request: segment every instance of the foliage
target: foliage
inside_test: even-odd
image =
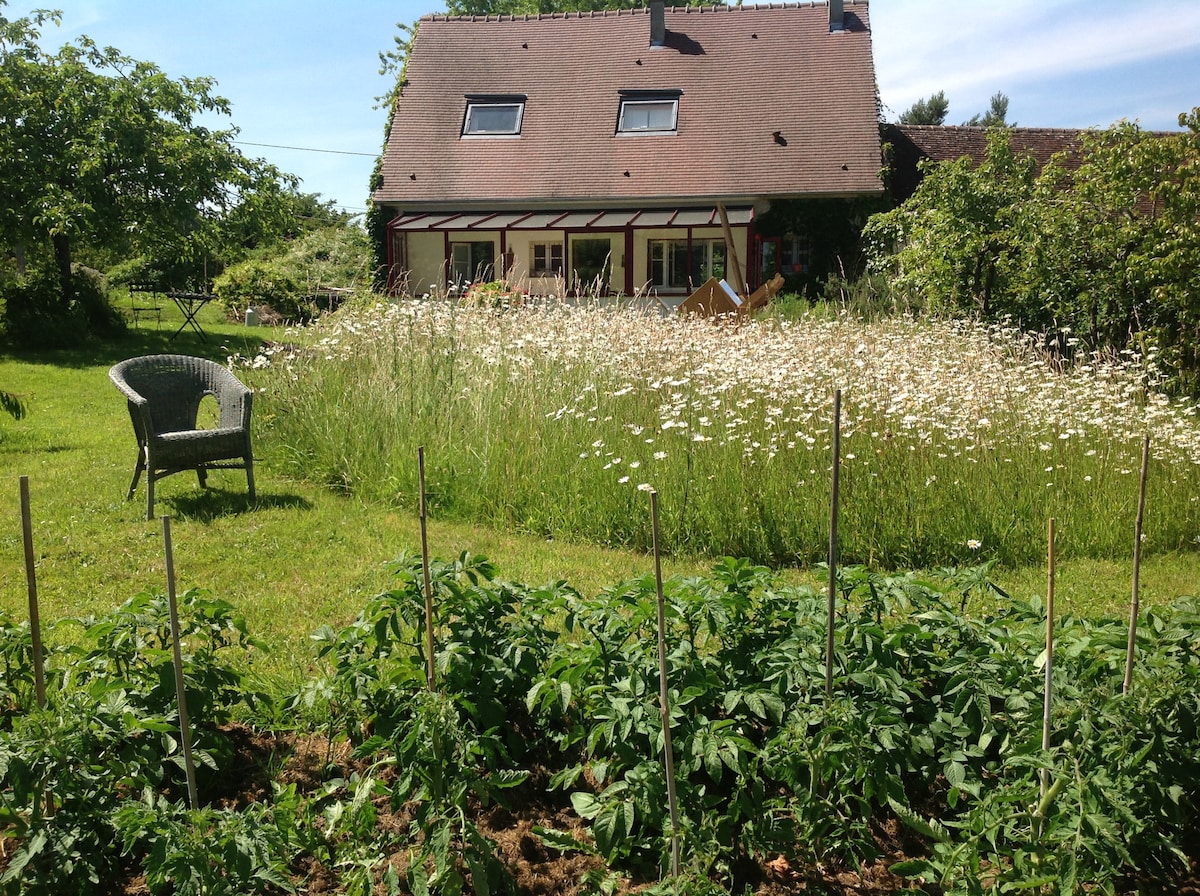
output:
[[[511,876],[497,858],[494,845],[481,833],[469,810],[472,805],[502,801],[504,792],[524,782],[527,773],[516,764],[537,742],[536,732],[515,713],[553,636],[539,610],[526,608],[527,589],[490,584],[495,570],[484,560],[465,553],[452,563],[435,563],[430,572],[437,630],[444,635],[436,660],[439,693],[428,691],[423,637],[425,601],[420,561],[406,556],[392,564],[400,586],[373,599],[353,623],[339,632],[325,626],[314,635],[321,655],[335,664],[323,678],[292,698],[295,709],[340,723],[361,757],[371,757],[374,768],[389,767],[396,771],[390,786],[373,773],[351,782],[339,780],[331,787],[321,809],[331,821],[327,845],[335,864],[356,866],[370,874],[375,864],[366,857],[385,855],[371,829],[362,829],[363,793],[386,796],[394,809],[413,806],[414,826],[424,834],[412,847],[407,883],[414,894],[463,892],[468,874],[476,893],[511,888]]]
[[[1023,326],[1066,333],[1085,351],[1138,349],[1156,362],[1167,386],[1192,395],[1200,391],[1200,337],[1195,269],[1200,256],[1200,232],[1196,225],[1200,199],[1200,111],[1180,116],[1181,133],[1151,133],[1125,121],[1103,131],[1083,131],[1078,153],[1058,155],[1037,174],[1032,158],[1015,158],[1003,130],[990,134],[987,158],[976,167],[965,159],[929,167],[916,194],[900,207],[871,219],[864,234],[874,269],[890,271],[894,287],[944,313],[978,313],[991,318],[1013,317]]]
[[[861,230],[870,216],[885,207],[885,200],[878,198],[859,198],[855,199],[825,199],[783,200],[776,202],[756,221],[756,232],[767,237],[794,234],[806,239],[809,264],[803,273],[786,275],[786,289],[816,300],[829,281],[854,279],[862,272],[864,263],[861,247]]]
[[[966,126],[991,128],[1004,127],[1015,127],[1015,123],[1006,121],[1009,104],[1009,99],[1003,92],[997,92],[991,97],[988,110],[983,113],[978,113],[962,124]]]
[[[887,577],[854,567],[840,572],[833,700],[823,697],[825,597],[784,584],[763,567],[726,559],[706,577],[672,578],[665,583],[669,678],[686,874],[733,893],[752,883],[746,865],[783,855],[794,868],[875,860],[878,821],[894,817],[927,846],[927,854],[895,866],[896,872],[937,883],[945,893],[977,893],[997,884],[1028,887],[1049,875],[1107,889],[1136,867],[1167,881],[1187,868],[1180,862],[1194,803],[1196,642],[1200,618],[1191,604],[1147,619],[1135,701],[1118,694],[1124,644],[1120,622],[1063,620],[1056,657],[1056,738],[1049,754],[1039,752],[1041,606],[1013,600],[989,584],[986,569],[948,570],[939,578]],[[669,830],[656,681],[654,581],[629,579],[589,599],[563,583],[535,590],[492,582],[489,566],[466,556],[451,564],[435,563],[440,696],[423,691],[418,566],[407,558],[396,565],[404,586],[371,606],[349,630],[324,644],[360,645],[338,663],[337,675],[364,696],[349,731],[376,731],[356,751],[395,766],[400,780],[389,788],[372,778],[372,791],[414,806],[423,832],[408,881],[414,892],[460,892],[463,867],[502,886],[491,848],[461,814],[469,792],[486,801],[521,779],[513,746],[523,743],[556,771],[549,786],[567,792],[574,811],[590,823],[591,844],[560,831],[540,831],[547,847],[598,853],[614,871],[654,877],[667,860]],[[995,609],[978,619],[965,618],[954,606],[974,595],[993,598]],[[504,712],[522,737],[504,746],[486,720]],[[405,697],[379,700],[379,683],[405,681]],[[1056,776],[1050,799],[1037,799],[1042,769]],[[562,638],[540,635],[548,618],[561,619]],[[409,670],[396,679],[382,670],[398,662]],[[524,667],[521,684],[496,688]],[[1149,744],[1134,732],[1156,732]]]
[[[367,275],[364,262],[367,252],[365,233],[359,227],[343,223],[314,228],[292,240],[278,242],[226,270],[213,281],[214,292],[227,307],[241,309],[248,307],[266,305],[286,319],[294,321],[312,319],[322,307],[330,306],[329,289],[355,289],[366,285]]]
[[[987,317],[1018,314],[1022,309],[1013,307],[1011,283],[1021,248],[1015,228],[1021,207],[1033,191],[1035,172],[1033,159],[1014,154],[1005,131],[989,133],[987,157],[977,166],[968,158],[935,165],[922,164],[924,176],[916,194],[897,209],[871,217],[864,232],[865,246],[875,265],[892,271],[892,290],[921,302],[930,313],[947,315],[978,314]],[[1034,328],[1044,320],[1021,318],[1022,322]]]
[[[912,106],[900,115],[899,120],[900,124],[921,125],[939,125],[943,124],[948,113],[948,101],[943,90],[939,91],[927,98],[922,98],[914,102]]]
[[[649,548],[642,491],[653,486],[663,496],[660,546],[673,555],[742,556],[772,564],[812,564],[826,556],[833,395],[843,390],[841,539],[846,560],[904,568],[995,557],[1007,565],[1039,562],[1045,518],[1060,520],[1062,557],[1122,557],[1128,552],[1143,435],[1151,433],[1154,456],[1148,480],[1147,553],[1194,549],[1200,505],[1190,500],[1200,442],[1190,402],[1173,402],[1149,388],[1142,365],[1098,355],[1071,369],[1040,347],[1041,336],[974,324],[920,322],[890,317],[865,325],[832,308],[800,317],[697,322],[620,309],[530,302],[493,308],[434,300],[345,307],[287,338],[296,342],[246,360],[245,375],[271,410],[260,431],[285,470],[343,493],[402,507],[415,503],[417,449],[426,450],[429,509],[435,519],[479,522],[558,539]]]
[[[242,896],[247,893],[297,892],[290,878],[289,861],[298,850],[299,798],[294,787],[277,790],[271,803],[253,803],[244,810],[204,808],[192,810],[156,794],[149,788],[143,791],[141,800],[126,800],[113,814],[113,825],[122,842],[124,855],[144,856],[146,884],[152,894],[176,894],[180,896]]]
[[[91,336],[114,337],[125,333],[126,323],[107,298],[104,279],[95,271],[75,266],[70,277],[72,298],[64,310],[61,299],[61,281],[57,273],[44,266],[38,266],[0,287],[0,298],[3,302],[3,330],[10,343],[39,348],[50,348],[76,345]]]
[[[0,892],[29,894],[88,893],[117,874],[120,854],[115,816],[128,794],[148,788],[180,792],[182,760],[165,598],[139,595],[105,618],[72,621],[83,626],[82,640],[49,656],[47,680],[57,683],[44,710],[32,706],[26,672],[10,662],[4,688],[22,712],[7,714],[0,738],[0,818],[4,837],[17,843],[0,880]],[[215,772],[228,772],[232,753],[216,726],[229,720],[232,707],[258,698],[224,656],[230,647],[243,650],[255,643],[229,605],[192,591],[181,599],[181,633],[198,644],[184,655],[185,682],[199,761]],[[28,654],[27,628],[5,626],[4,657]]]
[[[1039,600],[1017,600],[991,584],[989,565],[899,576],[848,566],[837,572],[832,676],[826,677],[827,596],[744,560],[725,558],[704,575],[670,576],[663,583],[667,680],[681,825],[670,829],[658,695],[656,581],[648,576],[631,577],[589,597],[561,581],[539,588],[498,580],[489,560],[466,553],[428,568],[435,629],[424,630],[426,583],[422,562],[407,554],[392,564],[396,587],[369,600],[353,623],[314,635],[324,670],[291,699],[300,722],[338,720],[326,730],[354,747],[348,767],[328,764],[313,787],[277,786],[269,798],[241,807],[184,808],[165,763],[177,755],[170,710],[153,697],[164,633],[161,600],[142,595],[85,629],[82,644],[52,655],[58,683],[49,707],[10,715],[0,738],[0,820],[13,847],[0,883],[3,893],[84,893],[140,870],[151,893],[296,892],[301,857],[335,870],[344,893],[483,894],[514,890],[509,870],[479,824],[480,813],[521,791],[586,821],[586,837],[544,827],[536,831],[546,849],[586,853],[603,862],[589,877],[601,892],[621,876],[636,884],[659,878],[678,833],[684,873],[661,886],[697,893],[743,892],[762,883],[762,869],[776,863],[804,874],[879,861],[883,826],[907,828],[906,856],[889,870],[943,896],[1034,890],[1052,883],[1063,893],[1126,891],[1132,875],[1168,887],[1186,875],[1200,801],[1200,608],[1192,598],[1140,618],[1133,689],[1121,693],[1126,628],[1120,619],[1055,619],[1051,747],[1041,748],[1045,612]],[[253,641],[227,605],[193,593],[184,603],[191,683],[206,693],[197,704],[206,717],[222,718],[237,699],[214,652]],[[28,648],[28,630],[0,624],[0,656],[22,658]],[[8,694],[28,693],[20,668],[9,663]],[[526,771],[536,763],[551,773],[541,791]],[[427,659],[434,660],[436,689],[425,680]]]
[[[52,18],[38,12],[30,17],[0,20],[0,181],[6,186],[6,202],[0,212],[0,238],[17,253],[56,272],[59,280],[56,310],[60,318],[69,317],[74,299],[72,260],[87,248],[157,259],[189,259],[199,273],[206,258],[219,258],[228,249],[278,231],[288,220],[287,177],[266,164],[246,158],[234,145],[236,130],[212,130],[196,122],[202,114],[229,114],[229,104],[213,92],[216,83],[207,78],[170,80],[152,63],[136,61],[112,48],[101,49],[85,36],[53,53],[42,50],[40,28]],[[19,308],[10,301],[6,309],[10,320]]]
[[[939,91],[926,98],[921,98],[899,116],[899,123],[910,125],[927,125],[938,126],[943,125],[948,114],[949,103],[943,91]],[[1003,92],[997,92],[990,98],[989,107],[984,113],[978,113],[963,122],[963,126],[992,128],[997,127],[1010,127],[1016,125],[1007,121],[1009,99]]]

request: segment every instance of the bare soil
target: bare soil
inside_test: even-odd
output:
[[[510,871],[519,892],[531,896],[575,896],[587,891],[585,875],[603,870],[602,859],[578,852],[564,853],[545,845],[534,832],[537,827],[565,831],[583,842],[590,840],[585,822],[576,815],[565,797],[557,802],[545,786],[550,772],[536,768],[525,785],[510,792],[508,805],[479,808],[475,820],[481,831],[496,844],[497,852]],[[346,745],[332,747],[324,737],[315,735],[278,735],[237,726],[226,730],[237,747],[232,767],[240,773],[214,783],[204,797],[215,805],[235,807],[270,798],[272,778],[282,784],[295,784],[300,792],[316,790],[330,775],[349,774],[353,769]],[[881,857],[873,864],[859,868],[801,867],[788,857],[779,856],[738,869],[737,893],[748,886],[756,896],[787,896],[798,893],[837,896],[886,896],[912,889],[911,883],[888,872],[888,865],[905,858],[913,845],[894,822],[876,831]],[[337,874],[309,855],[295,868],[297,889],[310,896],[331,896],[340,892]],[[379,824],[406,832],[410,820],[404,809],[395,814],[383,799],[378,806]],[[617,895],[636,892],[655,881],[624,878],[618,884]],[[386,859],[400,871],[405,871],[406,854],[399,853]],[[145,895],[144,883],[133,880],[123,893]]]

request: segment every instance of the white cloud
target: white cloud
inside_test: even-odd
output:
[[[952,4],[930,0],[875,0],[870,9],[877,74],[884,103],[898,114],[918,99],[943,89],[952,103],[952,117],[965,108],[981,112],[990,94],[1001,90],[1012,97],[1021,92],[1052,91],[1054,80],[1127,65],[1145,73],[1147,101],[1153,103],[1162,86],[1153,83],[1164,60],[1192,55],[1200,59],[1200,4],[1177,4],[1164,15],[1162,6],[1109,2],[1015,0],[1007,3]],[[1175,113],[1196,104],[1197,64],[1194,59],[1171,87],[1174,93],[1193,93],[1190,103],[1159,97],[1155,108],[1177,107]],[[1142,109],[1114,109],[1111,119],[1141,116]],[[1072,96],[1062,96],[1060,103],[1071,103]]]

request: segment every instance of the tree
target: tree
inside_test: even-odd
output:
[[[864,242],[873,270],[890,272],[894,288],[916,304],[942,314],[979,314],[989,317],[999,307],[1012,314],[1009,287],[1013,266],[1022,248],[1013,236],[1013,215],[1034,189],[1035,168],[1032,159],[1014,156],[1005,130],[989,134],[986,158],[977,166],[967,157],[955,161],[922,165],[923,179],[915,194],[901,206],[870,218],[864,230]]]
[[[943,91],[938,91],[927,99],[923,98],[915,102],[909,109],[902,113],[899,120],[901,124],[922,125],[942,125],[948,113],[948,102]]]
[[[234,145],[237,129],[211,130],[196,122],[202,113],[230,114],[229,104],[214,93],[215,82],[208,78],[171,80],[152,63],[136,61],[111,48],[101,49],[86,37],[49,54],[38,44],[41,26],[59,17],[41,12],[11,21],[0,16],[0,178],[6,197],[0,212],[0,239],[18,258],[48,265],[57,278],[58,294],[50,311],[68,315],[75,298],[73,266],[77,253],[86,249],[153,258],[194,259],[217,255],[232,245],[281,231],[289,221],[295,180],[263,162],[246,158]]]
[[[1037,174],[1033,158],[1013,155],[1005,128],[989,132],[987,157],[977,167],[969,158],[927,166],[921,186],[904,205],[871,218],[864,233],[871,269],[888,273],[895,291],[910,302],[944,313],[1014,318],[1020,325],[1054,334],[1062,351],[1136,348],[1146,359],[1153,359],[1166,385],[1182,393],[1200,393],[1200,188],[1200,108],[1179,117],[1185,132],[1166,134],[1145,131],[1126,121],[1104,131],[1083,132],[1077,156],[1057,155]]]
[[[1009,104],[1009,99],[1003,92],[997,92],[991,97],[989,108],[985,113],[975,115],[964,123],[964,126],[975,126],[989,128],[1015,126],[1007,123],[1007,116]]]

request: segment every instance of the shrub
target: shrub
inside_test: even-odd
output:
[[[2,289],[4,330],[10,342],[33,348],[55,348],[79,345],[92,336],[113,336],[125,331],[124,317],[108,302],[103,278],[97,271],[77,266],[72,276],[74,297],[69,303],[63,303],[61,285],[56,272],[43,268],[37,268],[9,283]]]
[[[355,226],[333,225],[304,234],[293,241],[277,244],[247,260],[232,266],[213,281],[214,292],[227,307],[241,309],[265,304],[287,320],[306,320],[313,318],[330,303],[325,297],[331,289],[355,289],[367,282],[367,250],[365,234]]]

